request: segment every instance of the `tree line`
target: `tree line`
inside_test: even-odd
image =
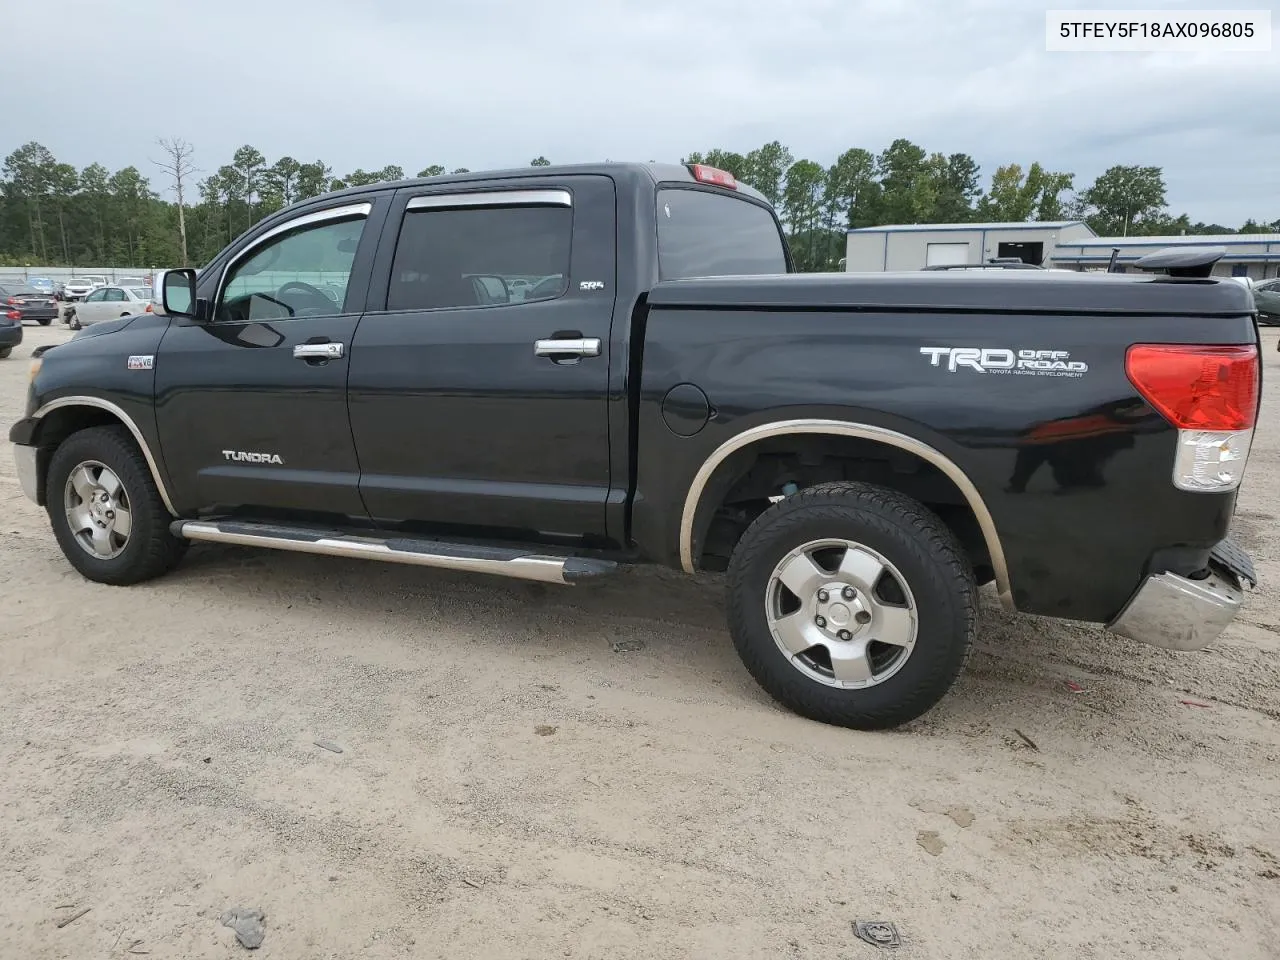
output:
[[[835,269],[844,251],[845,229],[888,224],[1083,219],[1100,235],[1220,234],[1280,231],[1280,221],[1248,221],[1237,229],[1215,223],[1203,223],[1169,212],[1161,167],[1115,165],[1079,190],[1073,173],[1052,170],[1039,162],[998,166],[987,182],[970,154],[930,152],[907,139],[897,139],[879,152],[851,147],[828,165],[800,158],[776,140],[745,153],[716,149],[689,153],[681,162],[699,162],[723,169],[761,192],[776,207],[788,231],[797,265],[802,270]],[[158,140],[147,172],[131,165],[113,173],[97,162],[80,169],[58,160],[44,145],[30,141],[8,155],[0,172],[0,265],[149,265],[204,264],[230,241],[260,219],[289,204],[334,190],[405,178],[406,170],[398,165],[337,175],[323,160],[302,161],[286,155],[272,161],[250,144],[237,149],[226,164],[198,179],[191,145],[177,138]],[[415,172],[420,178],[469,171],[433,164]],[[530,165],[547,166],[550,161],[539,155]]]

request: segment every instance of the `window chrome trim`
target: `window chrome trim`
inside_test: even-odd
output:
[[[824,434],[876,441],[913,453],[936,467],[956,485],[975,514],[990,556],[996,585],[1002,605],[1007,611],[1016,612],[1005,556],[994,520],[977,488],[960,467],[932,446],[905,434],[872,425],[837,420],[807,419],[772,422],[748,429],[726,441],[708,457],[696,474],[685,499],[679,532],[680,563],[685,572],[692,574],[697,570],[693,552],[694,523],[704,489],[717,468],[733,453],[763,439],[796,434]]]
[[[301,227],[336,219],[342,219],[354,216],[368,216],[372,209],[372,201],[362,202],[324,209],[289,220],[274,227],[258,237],[236,255],[236,260],[240,259],[246,252],[279,235]]]
[[[120,407],[110,401],[90,396],[64,396],[46,403],[32,414],[32,419],[40,420],[48,413],[58,408],[72,406],[89,406],[104,410],[114,415],[129,429],[143,454],[164,505],[171,515],[178,517],[166,488],[155,458],[145,438],[132,418]]]
[[[328,221],[359,217],[367,218],[371,213],[373,205],[371,200],[324,209],[297,217],[275,226],[251,241],[230,259],[222,270],[210,310],[210,317],[216,317],[216,312],[224,292],[228,276],[233,268],[241,262],[249,255],[274,238],[297,229]]]
[[[409,198],[406,210],[499,206],[549,206],[572,207],[572,194],[566,189],[538,189],[534,190],[500,190],[463,193],[435,194],[422,195]]]

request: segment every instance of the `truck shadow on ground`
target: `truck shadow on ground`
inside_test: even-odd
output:
[[[725,577],[711,573],[692,577],[656,566],[625,569],[612,577],[569,588],[480,575],[260,550],[198,544],[175,573],[159,583],[172,583],[185,597],[197,593],[213,607],[226,603],[269,620],[296,621],[298,634],[305,635],[310,619],[375,629],[381,643],[398,644],[410,658],[429,658],[433,644],[465,640],[496,654],[563,658],[607,664],[606,670],[678,687],[684,696],[783,710],[758,688],[737,659],[724,622]],[[1075,716],[1099,735],[1117,718],[1140,719],[1140,702],[1154,691],[1165,695],[1171,655],[1110,635],[1098,627],[1006,614],[987,587],[983,593],[975,652],[963,677],[937,708],[902,730],[925,734],[940,732],[980,735]],[[1072,684],[1088,688],[1088,696],[1073,695]]]

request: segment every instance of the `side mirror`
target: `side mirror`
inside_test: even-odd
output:
[[[153,288],[157,310],[153,307],[153,313],[172,316],[197,317],[198,310],[196,292],[196,270],[188,268],[158,271],[153,282]]]

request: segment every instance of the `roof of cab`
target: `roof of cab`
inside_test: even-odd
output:
[[[671,163],[604,162],[570,165],[557,165],[476,171],[423,178],[408,178],[397,181],[386,181],[323,194],[295,206],[351,195],[366,194],[372,190],[378,191],[422,186],[463,185],[486,181],[578,175],[600,175],[616,177],[620,174],[644,175],[655,183],[670,182],[697,182],[687,165]],[[719,188],[730,194],[735,193],[750,197],[761,202],[768,203],[763,194],[739,180],[736,189]]]

